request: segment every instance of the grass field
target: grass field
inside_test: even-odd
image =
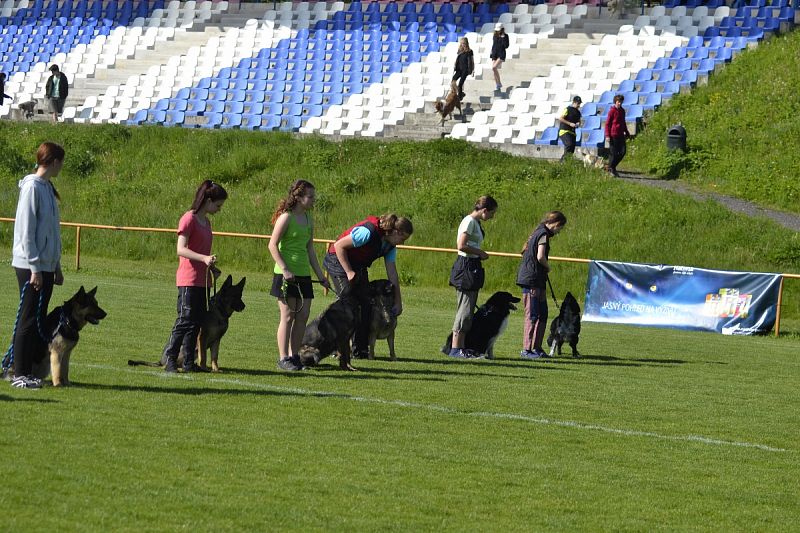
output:
[[[385,342],[378,347],[378,361],[356,361],[359,373],[342,373],[332,363],[291,376],[275,370],[277,307],[267,293],[268,275],[248,273],[245,312],[234,317],[220,357],[225,373],[184,376],[126,366],[129,358],[157,360],[174,318],[174,265],[90,258],[80,273],[66,272],[67,283],[54,294],[55,306],[82,285],[98,287],[98,299],[110,315],[98,326],[85,328],[73,358],[73,388],[18,391],[0,383],[0,403],[5,409],[5,427],[0,436],[6,454],[4,482],[5,530],[155,531],[376,530],[585,530],[688,530],[791,531],[800,523],[797,486],[800,367],[796,338],[746,338],[658,329],[585,324],[580,346],[585,358],[535,362],[518,359],[522,320],[518,312],[496,348],[499,360],[466,362],[447,359],[437,352],[452,322],[453,295],[450,289],[407,288],[398,334],[398,362],[387,362]],[[0,276],[0,335],[7,344],[17,303],[15,282],[5,261],[6,275]],[[318,294],[315,313],[331,300]]]

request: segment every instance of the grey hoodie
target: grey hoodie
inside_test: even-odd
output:
[[[61,246],[60,225],[60,217],[54,189],[50,182],[31,173],[19,181],[20,192],[15,221],[12,266],[23,269],[29,269],[33,272],[55,272],[60,268]]]

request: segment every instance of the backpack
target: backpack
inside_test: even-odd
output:
[[[474,75],[474,59],[473,54],[469,54],[468,57],[468,74],[470,75]]]

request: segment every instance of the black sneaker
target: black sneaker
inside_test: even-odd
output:
[[[307,368],[308,367],[304,366],[300,359],[299,355],[294,355],[290,357],[290,360],[301,370],[306,370]]]
[[[164,371],[168,373],[176,373],[177,371],[177,364],[176,360],[175,360],[168,358],[164,368]]]
[[[185,367],[180,370],[184,373],[206,373],[210,372],[210,370],[202,367],[194,363],[189,367]]]
[[[290,372],[303,370],[304,367],[298,365],[290,358],[286,358],[284,359],[280,359],[277,364],[278,368],[282,370]]]
[[[41,380],[32,376],[18,376],[11,382],[11,386],[17,388],[39,389],[43,386]]]

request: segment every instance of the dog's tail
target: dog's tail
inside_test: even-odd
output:
[[[131,366],[139,366],[156,367],[160,367],[162,366],[160,362],[156,362],[137,360],[128,360],[128,365]]]

